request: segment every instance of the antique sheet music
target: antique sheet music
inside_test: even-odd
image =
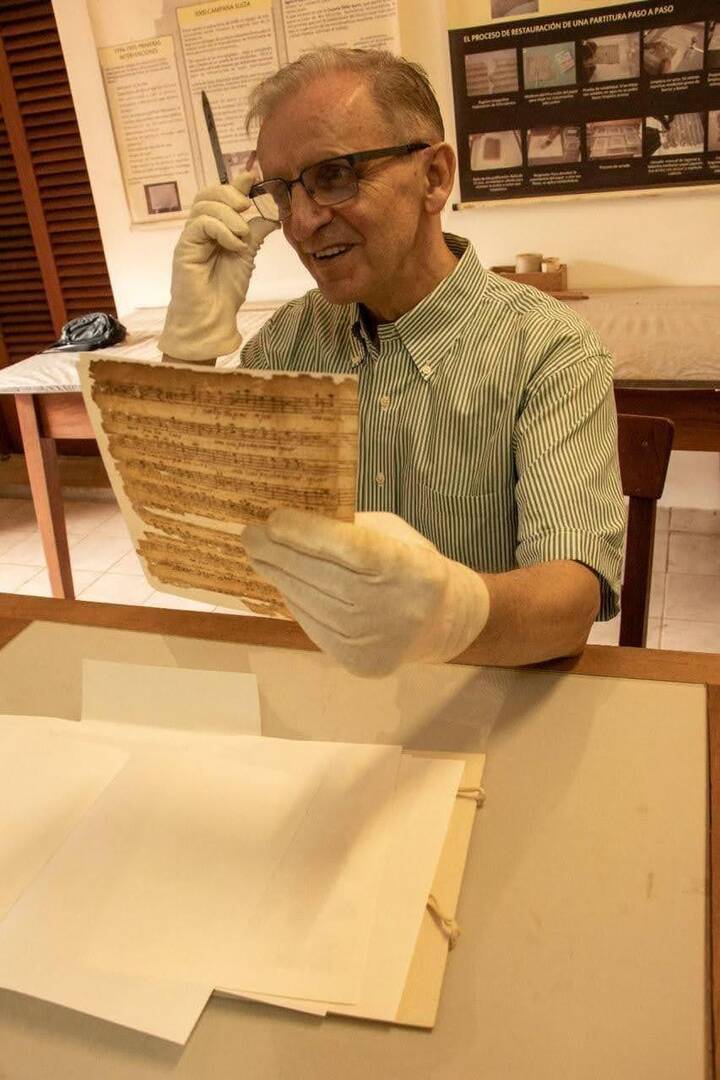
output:
[[[272,510],[281,506],[307,509],[346,521],[353,519],[357,460],[357,381],[355,377],[201,368],[167,364],[147,364],[82,354],[78,363],[85,401],[111,483],[150,583],[158,590],[268,615],[286,614],[279,593],[253,573],[242,547],[241,534],[246,523],[265,520]]]

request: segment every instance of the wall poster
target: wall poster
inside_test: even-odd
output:
[[[546,196],[663,188],[720,183],[720,3],[716,0],[684,0],[680,3],[610,2],[602,6],[578,0],[447,0],[450,48],[462,202],[478,202]]]
[[[201,106],[201,91],[205,91],[210,102],[229,178],[253,164],[256,132],[245,133],[248,94],[254,85],[287,63],[321,44],[400,50],[398,0],[207,0],[201,3],[172,0],[87,0],[117,151],[132,222],[141,223],[185,217],[198,187],[217,181],[217,172]]]

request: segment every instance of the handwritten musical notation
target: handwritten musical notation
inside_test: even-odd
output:
[[[343,520],[353,519],[357,465],[357,380],[352,376],[327,376],[158,365],[88,356],[80,363],[83,392],[110,479],[151,583],[158,589],[230,606],[243,606],[261,614],[288,616],[278,592],[253,572],[242,546],[241,531],[246,523],[263,521],[279,506],[307,509]]]
[[[342,427],[331,432],[293,429],[281,431],[270,430],[253,425],[243,425],[232,423],[186,421],[176,413],[172,418],[172,439],[166,430],[162,438],[174,446],[181,446],[184,453],[218,452],[229,451],[234,455],[239,448],[263,455],[273,455],[275,462],[287,460],[287,455],[299,455],[302,461],[327,462],[329,445],[337,449],[339,468],[348,463],[354,467],[354,449],[357,438],[356,432]],[[134,416],[114,407],[105,420],[107,433],[116,435],[129,447],[131,439],[142,440],[146,437],[158,442],[158,417]]]
[[[350,415],[352,406],[332,392],[321,393],[315,392],[302,399],[294,395],[269,397],[251,389],[242,388],[226,394],[220,390],[203,386],[195,386],[193,396],[193,404],[210,409],[222,408],[227,411],[237,411],[242,414],[254,413],[258,415],[271,414],[284,414],[309,416],[315,419],[334,417],[339,414]],[[117,383],[112,390],[113,397],[173,404],[186,404],[187,396],[177,389],[152,386],[126,386]]]

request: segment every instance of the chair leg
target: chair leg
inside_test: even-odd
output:
[[[54,439],[40,436],[33,395],[17,394],[16,401],[19,423],[33,502],[43,546],[53,597],[74,599],[74,592],[55,444]]]
[[[656,516],[656,500],[632,497],[628,519],[625,569],[623,579],[621,602],[620,646],[646,647],[654,546],[654,535]]]

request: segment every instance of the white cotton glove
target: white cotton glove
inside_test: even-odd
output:
[[[447,558],[400,517],[386,513],[358,513],[355,524],[344,523],[299,510],[276,510],[264,525],[247,525],[241,539],[256,571],[280,590],[289,609],[311,639],[344,667],[358,675],[377,676],[388,674],[404,662],[421,660],[441,662],[457,656],[482,632],[489,615],[489,592],[480,574]]]
[[[255,179],[251,173],[243,172],[230,183],[206,188],[199,192],[192,205],[189,218],[175,248],[171,284],[171,299],[159,345],[162,352],[170,357],[190,362],[206,360],[230,353],[239,347],[242,340],[237,328],[237,313],[246,296],[255,256],[263,240],[278,224],[258,217],[247,220],[242,216],[252,205],[248,193]]]

